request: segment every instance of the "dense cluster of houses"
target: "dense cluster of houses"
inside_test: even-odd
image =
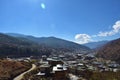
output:
[[[74,55],[70,54],[71,55],[53,55],[49,57],[48,57],[44,55],[42,57],[39,63],[40,70],[38,74],[35,74],[40,77],[45,77],[43,76],[51,77],[52,75],[52,79],[55,80],[69,80],[66,78],[70,76],[67,76],[70,74],[70,70],[71,72],[73,68],[73,72],[77,70],[78,71],[86,71],[84,70],[97,71],[101,72],[104,71],[111,71],[115,72],[120,71],[120,65],[113,61],[105,60],[96,58],[96,57],[90,54],[78,54]]]
[[[78,70],[84,71],[84,70],[99,71],[99,72],[106,71],[111,71],[115,72],[120,71],[120,65],[113,61],[100,59],[96,58],[94,55],[90,54],[78,54],[76,55],[73,56],[72,54],[69,59],[68,57],[68,60],[65,61],[65,59],[63,59],[67,64],[67,66],[68,64],[70,68],[71,67],[72,69],[72,67],[77,69]]]
[[[13,60],[24,61],[28,62],[32,59],[36,59],[38,62],[36,63],[37,67],[39,67],[40,70],[39,71],[36,75],[36,77],[41,78],[47,78],[47,80],[70,80],[67,78],[71,77],[69,76],[70,72],[81,71],[89,70],[92,71],[97,71],[101,72],[106,71],[111,71],[115,72],[120,71],[120,65],[113,61],[100,59],[96,58],[94,55],[90,54],[66,54],[68,55],[64,54],[65,55],[61,54],[63,55],[52,55],[48,56],[44,55],[40,58],[35,58],[31,57],[23,58],[14,59]],[[12,59],[8,58],[6,59],[11,60],[12,60]]]
[[[45,78],[43,77],[50,78],[48,80],[50,79],[55,80],[68,80],[67,76],[68,68],[64,63],[62,60],[57,57],[47,58],[46,56],[42,56],[41,60],[40,61],[37,65],[38,67],[39,65],[40,70],[39,71],[36,75],[38,76],[36,77],[42,77]]]

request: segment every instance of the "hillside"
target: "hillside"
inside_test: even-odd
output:
[[[28,56],[32,56],[30,55],[34,56],[35,54],[35,56],[44,54],[48,55],[46,54],[50,54],[50,49],[47,47],[43,45],[39,45],[36,43],[29,40],[24,39],[20,39],[13,37],[0,33],[0,57],[10,56],[11,57],[17,57]]]
[[[13,36],[18,38],[22,38],[27,39],[39,44],[40,45],[44,45],[51,48],[59,50],[60,49],[65,50],[65,49],[72,52],[74,51],[81,52],[85,52],[90,51],[90,48],[86,47],[87,46],[80,45],[76,43],[62,39],[54,37],[41,37],[27,36],[20,34],[12,33],[8,33],[8,35]]]
[[[36,42],[40,44],[43,44],[49,47],[55,48],[60,49],[58,48],[65,49],[63,48],[67,49],[70,49],[72,51],[73,50],[74,51],[79,50],[84,51],[91,50],[89,48],[75,43],[65,40],[54,37],[43,37],[36,39],[35,43]]]
[[[120,38],[115,40],[114,40],[108,43],[102,47],[98,50],[97,56],[102,57],[106,59],[108,59],[116,61],[119,63],[120,63]]]
[[[0,60],[0,80],[12,80],[12,78],[27,70],[32,66],[28,63],[24,62],[20,62],[16,61],[18,62],[14,61],[2,60]]]
[[[65,40],[53,37],[43,37],[39,38],[31,36],[21,36],[23,35],[17,36],[18,35],[14,36],[8,35],[0,33],[0,56],[3,57],[7,56],[14,57],[35,56],[39,56],[44,54],[45,55],[50,55],[52,53],[58,54],[66,52],[82,52],[84,53],[90,51],[90,49],[89,48],[75,43]]]

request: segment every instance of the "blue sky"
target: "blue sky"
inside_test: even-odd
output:
[[[81,44],[93,41],[110,40],[114,39],[119,38],[120,34],[120,0],[0,0],[0,32],[5,33],[19,33],[28,35],[32,35],[40,37],[45,36],[45,37],[52,36],[53,36],[65,39],[76,42]]]

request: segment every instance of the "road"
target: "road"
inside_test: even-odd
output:
[[[12,80],[21,80],[25,74],[35,69],[36,67],[36,65],[34,64],[32,64],[32,68],[27,71],[24,72],[19,75]]]

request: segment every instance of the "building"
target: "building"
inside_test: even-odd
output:
[[[53,76],[53,80],[67,80],[67,76],[66,78],[67,74],[67,68],[64,66],[60,64],[57,64],[57,65],[53,67],[53,72],[52,70]]]

